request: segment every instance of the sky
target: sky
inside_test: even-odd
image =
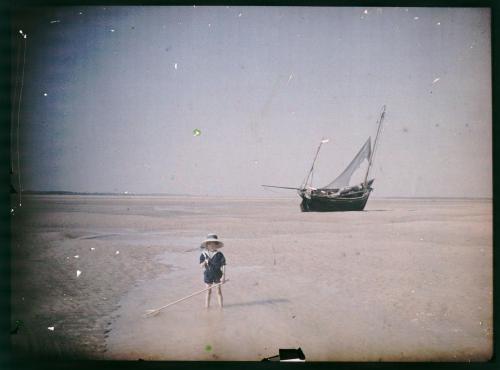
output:
[[[163,193],[220,196],[265,197],[294,196],[293,191],[264,189],[261,184],[298,187],[306,177],[321,139],[331,139],[322,146],[315,168],[313,187],[327,185],[344,169],[370,135],[374,141],[382,105],[387,110],[372,170],[374,197],[492,197],[492,123],[490,11],[484,8],[263,7],[108,7],[47,7],[15,19],[13,56],[14,66],[21,60],[19,51],[27,45],[19,120],[14,122],[13,140],[19,122],[19,166],[14,160],[15,175],[20,171],[22,190],[95,192]],[[13,70],[13,81],[20,81],[19,75]],[[13,159],[18,158],[13,144]]]

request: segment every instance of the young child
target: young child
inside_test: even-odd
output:
[[[204,267],[204,281],[207,288],[208,288],[215,284],[225,281],[225,267],[226,263],[224,255],[217,249],[224,247],[224,245],[215,234],[209,234],[206,239],[202,242],[201,247],[203,250],[200,259],[200,264],[203,269]],[[221,284],[217,288],[217,294],[219,305],[222,309],[223,305],[223,299],[221,289]],[[205,307],[209,309],[211,293],[211,289],[208,289],[206,295]]]

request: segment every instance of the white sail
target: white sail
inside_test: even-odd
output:
[[[370,159],[371,151],[371,138],[369,137],[365,143],[348,166],[345,169],[337,178],[323,188],[324,189],[339,189],[349,185],[350,180],[354,172],[358,169],[365,159],[368,160]]]

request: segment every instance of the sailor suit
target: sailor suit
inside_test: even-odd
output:
[[[222,268],[226,263],[224,255],[219,251],[212,251],[204,250],[200,256],[200,264],[207,260],[207,264],[204,273],[204,282],[207,284],[219,283],[222,276]]]

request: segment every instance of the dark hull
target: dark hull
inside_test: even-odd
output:
[[[363,211],[370,195],[370,190],[365,190],[363,193],[353,197],[344,197],[340,196],[335,198],[331,197],[311,195],[310,199],[303,194],[299,194],[303,200],[300,205],[302,212],[307,212],[311,211],[316,212],[325,212],[348,211]]]

